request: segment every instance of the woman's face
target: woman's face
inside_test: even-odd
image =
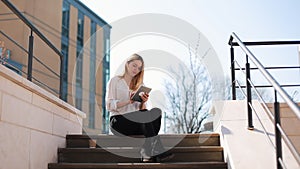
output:
[[[127,64],[127,68],[128,72],[127,73],[132,77],[136,76],[142,69],[142,61],[140,60],[134,60],[132,61]]]

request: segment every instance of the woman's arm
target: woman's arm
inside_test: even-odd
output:
[[[139,107],[140,110],[146,109],[146,106],[144,102],[141,102],[140,106]]]
[[[130,99],[127,101],[117,102],[117,109],[121,108],[122,107],[126,106],[133,103],[134,101]],[[134,94],[135,93],[131,93],[129,98],[131,98]]]
[[[132,103],[132,100],[127,100],[129,101],[117,102],[117,109],[128,105]]]

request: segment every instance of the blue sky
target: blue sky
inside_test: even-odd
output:
[[[209,41],[216,52],[223,66],[225,73],[228,73],[230,69],[229,62],[229,47],[227,44],[231,32],[235,32],[242,40],[247,41],[282,40],[300,40],[300,0],[288,0],[284,1],[274,0],[80,0],[86,5],[107,22],[112,23],[126,17],[137,14],[149,13],[166,14],[182,19],[196,27]],[[272,64],[276,66],[281,65],[290,65],[295,66],[299,65],[298,47],[295,46],[291,47],[285,47],[262,49],[255,49],[254,54],[257,54],[264,64]],[[284,81],[288,81],[292,83],[300,83],[300,71],[289,72],[289,78],[285,77],[279,77]],[[114,29],[112,29],[112,34],[114,33]]]
[[[174,16],[184,20],[190,23],[199,29],[208,39],[219,55],[224,55],[226,62],[228,54],[228,48],[227,43],[231,32],[236,32],[242,40],[247,41],[272,40],[295,40],[300,39],[300,1],[296,0],[278,1],[280,0],[228,0],[224,1],[218,0],[162,0],[121,0],[80,0],[84,3],[102,18],[109,23],[131,15],[145,13],[153,13],[166,14]]]

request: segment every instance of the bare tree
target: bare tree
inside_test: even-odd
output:
[[[201,62],[201,58],[204,58],[209,51],[209,48],[202,57],[197,57],[197,54],[192,54],[191,49],[189,49],[189,58],[187,63],[179,63],[178,65],[174,65],[170,68],[170,72],[173,76],[174,82],[166,81],[164,83],[166,94],[168,105],[168,112],[166,112],[166,119],[169,125],[168,129],[176,133],[201,133],[203,123],[208,116],[211,104],[212,96],[212,87],[208,73],[206,68]],[[197,45],[196,50],[199,49]]]

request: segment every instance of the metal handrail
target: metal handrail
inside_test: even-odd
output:
[[[10,41],[18,47],[24,52],[28,54],[29,52],[17,42],[10,37],[2,31],[0,29],[0,34],[1,34]],[[36,57],[34,55],[33,58],[43,66],[49,71],[55,75],[55,76],[59,77],[59,75],[46,65],[40,60]]]
[[[292,101],[291,97],[282,89],[283,85],[279,85],[279,84],[274,78],[258,60],[246,46],[246,45],[283,45],[300,44],[300,41],[278,41],[270,42],[272,41],[262,42],[242,42],[237,35],[233,32],[230,38],[229,42],[231,54],[231,63],[232,85],[232,89],[233,99],[236,99],[235,91],[237,80],[235,80],[235,70],[240,70],[235,68],[234,51],[233,46],[239,46],[243,51],[246,55],[246,69],[240,69],[241,71],[246,70],[247,93],[248,119],[248,128],[251,129],[252,127],[252,111],[253,107],[251,101],[251,88],[257,87],[251,82],[250,75],[250,65],[248,61],[248,57],[257,67],[257,68],[267,80],[275,90],[274,115],[274,121],[276,144],[276,156],[277,168],[287,168],[282,160],[282,147],[281,138],[283,137],[289,149],[293,155],[298,164],[300,165],[300,154],[296,151],[295,147],[291,142],[281,127],[280,117],[279,104],[277,100],[277,91],[283,99],[295,114],[299,120],[300,118],[300,107],[296,103]],[[234,38],[237,42],[232,42]],[[242,88],[240,85],[237,87]],[[297,66],[292,68],[298,68]]]
[[[40,27],[40,29],[44,30],[48,33],[52,35],[56,38],[60,38],[60,36],[56,34],[58,33],[57,30],[52,27],[38,18],[30,14],[25,11],[26,12],[23,12],[25,16],[31,17],[32,18],[36,21],[38,22],[34,23],[36,25],[39,27]],[[69,39],[69,43],[70,47],[72,47],[76,48],[76,43],[77,43],[74,39],[70,38]],[[102,61],[102,57],[103,58],[100,54],[97,54],[95,59],[98,61]],[[81,52],[84,54],[87,54],[88,56],[89,52],[84,48],[83,47]],[[42,27],[45,26],[45,27],[50,29],[50,31]],[[53,31],[57,33],[50,32]]]
[[[63,58],[63,54],[46,38],[30,21],[20,12],[19,11],[12,3],[7,0],[1,0],[13,13],[14,11],[14,14],[18,16],[18,18],[22,20],[29,28],[45,42],[56,54],[60,56],[61,60]]]
[[[9,1],[7,0],[1,0],[17,17],[23,21],[23,23],[27,25],[31,30],[33,32],[49,47],[60,57],[60,81],[59,98],[63,99],[62,98],[62,94],[63,88],[62,89],[63,77],[63,61],[64,57],[62,53],[44,36],[27,18]],[[31,35],[30,38],[33,42],[33,39]],[[33,49],[29,47],[29,51],[31,49]],[[32,64],[32,61],[31,63],[28,64]]]
[[[26,52],[28,55],[28,51],[14,40],[2,31],[0,29],[0,34],[1,34],[6,38],[11,41],[11,42],[17,46],[21,49],[22,49],[22,51]]]
[[[249,46],[257,46],[261,45],[265,46],[268,45],[296,45],[300,44],[300,41],[260,41],[258,42],[243,42],[244,45]],[[232,46],[240,46],[239,43],[240,42],[233,42],[232,39],[230,39],[228,44]],[[233,32],[232,36],[234,34]]]
[[[1,34],[10,41],[18,47],[24,52],[28,54],[28,51],[17,42],[11,38],[6,34],[2,31],[0,29],[0,34]],[[52,92],[56,94],[59,94],[59,91],[54,90],[56,89],[51,88],[37,79],[33,77],[33,81],[34,80],[48,89]],[[34,56],[33,55],[34,59],[35,59],[41,64],[48,70],[53,73],[56,77],[59,77],[59,75],[50,68],[37,58]],[[24,74],[27,75],[27,73],[22,70],[18,70],[20,71]],[[85,88],[82,88],[83,91],[87,91],[88,92],[89,90]],[[9,66],[14,67],[12,68],[18,69],[12,65],[9,64]],[[69,85],[76,86],[73,84],[68,83],[68,85]],[[102,97],[102,95],[96,94],[98,96]],[[88,99],[84,99],[82,100],[86,100]],[[2,61],[1,58],[0,61]],[[24,66],[26,66],[25,64]],[[71,94],[70,96],[72,96]]]
[[[300,67],[300,66],[292,66],[286,67],[288,66],[283,66],[281,67],[265,67],[265,69],[299,69]],[[252,70],[259,69],[257,68],[249,68]],[[245,70],[245,68],[241,68],[244,70]],[[239,69],[234,69],[237,70]]]
[[[280,85],[273,77],[263,66],[258,60],[246,46],[239,38],[233,31],[232,35],[232,40],[235,39],[241,48],[248,56],[251,60],[258,68],[259,70],[263,75],[275,89],[281,96],[286,102],[294,112],[298,118],[299,120],[300,118],[300,109],[298,105],[292,101],[292,100],[288,94],[282,89]],[[232,44],[231,42],[230,44]],[[300,41],[299,42],[300,44]]]

